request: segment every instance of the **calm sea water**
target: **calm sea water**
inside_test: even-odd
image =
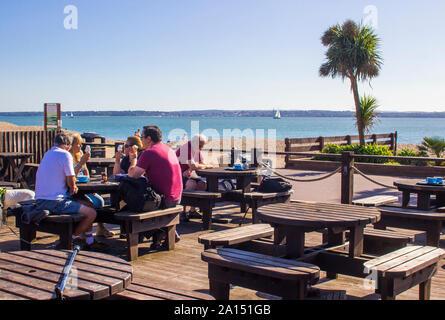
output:
[[[287,137],[295,138],[325,136],[357,135],[357,131],[352,118],[336,117],[300,117],[296,118],[286,117],[277,120],[265,117],[134,117],[101,116],[97,117],[62,117],[62,128],[80,132],[95,132],[111,139],[124,139],[146,125],[157,125],[163,133],[164,141],[170,140],[175,141],[180,139],[186,132],[189,136],[198,132],[198,131],[214,138],[219,137],[223,138],[224,132],[230,136],[237,137],[251,133],[256,137],[283,139]],[[375,127],[371,133],[388,133],[398,131],[398,143],[420,143],[423,137],[440,136],[445,138],[445,119],[405,118],[380,118],[380,122]],[[18,125],[42,125],[43,118],[39,116],[25,116],[21,117],[11,116],[5,117],[1,116],[0,120]]]

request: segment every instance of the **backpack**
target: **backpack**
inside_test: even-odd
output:
[[[138,178],[122,177],[120,181],[119,187],[119,191],[120,197],[127,205],[122,209],[138,212],[147,212],[156,210],[160,208],[163,202],[163,197],[156,192],[149,183],[147,183],[146,179],[142,177]]]
[[[264,178],[260,184],[258,188],[259,193],[260,192],[269,193],[281,192],[285,192],[291,189],[292,189],[292,185],[288,182],[284,180],[281,178]]]

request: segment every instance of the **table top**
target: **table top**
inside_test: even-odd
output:
[[[79,191],[85,193],[100,193],[113,192],[118,191],[119,187],[119,182],[114,181],[112,180],[102,184],[101,180],[91,180],[91,181],[84,183],[76,183],[77,186]]]
[[[0,157],[9,158],[25,158],[30,157],[34,154],[30,153],[14,152],[3,152],[5,153],[0,153]]]
[[[258,208],[258,217],[263,221],[269,223],[314,230],[337,227],[347,227],[365,226],[366,224],[378,222],[380,218],[380,213],[376,208],[351,205],[313,202],[309,203],[292,202],[286,203],[266,205]]]
[[[405,190],[421,191],[440,192],[445,192],[445,185],[420,185],[416,183],[423,180],[419,179],[419,180],[412,181],[414,180],[408,181],[409,180],[403,181],[395,181],[394,184],[399,190]]]
[[[37,250],[33,251],[14,251],[0,254],[0,300],[43,300],[56,299],[55,288],[61,279],[63,270],[72,255],[72,251],[66,250]],[[121,292],[130,285],[133,271],[132,266],[127,261],[110,255],[94,252],[80,251],[76,256],[64,292],[64,298],[69,299],[88,299],[93,300],[102,299]]]
[[[261,174],[261,171],[257,168],[253,169],[241,170],[226,170],[229,168],[209,168],[211,169],[196,170],[197,175],[207,177],[222,177],[220,178],[227,177],[227,178],[234,177],[239,177],[248,176],[253,177],[257,176]]]

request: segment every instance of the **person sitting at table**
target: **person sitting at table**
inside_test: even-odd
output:
[[[143,148],[141,140],[138,136],[129,136],[125,142],[123,152],[117,151],[115,155],[115,164],[113,170],[113,175],[115,176],[118,174],[128,174],[128,169],[130,165],[129,154],[133,152],[137,152],[137,156],[140,156],[141,152],[142,152]],[[137,151],[134,151],[133,146],[137,146]]]
[[[136,154],[130,153],[130,165],[128,173],[131,178],[139,178],[144,174],[148,181],[152,186],[154,190],[164,196],[165,208],[171,208],[177,206],[180,202],[183,188],[180,164],[173,150],[162,142],[162,134],[160,130],[157,126],[145,126],[142,131],[142,136],[141,141],[145,150],[137,160]],[[166,234],[160,230],[157,234],[157,242],[152,244],[152,248],[158,248],[161,244],[162,239]],[[181,238],[176,232],[176,242]]]
[[[90,178],[89,171],[86,164],[90,157],[90,152],[83,153],[81,149],[82,145],[82,137],[78,134],[73,134],[73,141],[70,150],[70,152],[73,158],[74,169],[75,171],[76,177],[81,176],[85,176]],[[92,204],[96,210],[104,207],[105,203],[104,199],[98,194],[94,193],[95,194],[87,194],[85,195]],[[100,237],[109,238],[114,236],[114,233],[110,231],[105,227],[104,223],[98,223],[98,227],[96,231],[96,236]]]
[[[201,150],[208,141],[206,136],[202,134],[198,134],[193,137],[191,141],[187,142],[177,149],[176,156],[178,157],[181,168],[183,185],[184,191],[192,191],[194,190],[203,191],[207,189],[206,182],[199,177],[194,170],[212,168],[215,166],[205,163]],[[184,210],[183,221],[189,221],[190,218],[201,218],[201,215],[197,212],[195,207],[191,207],[189,212],[186,211],[186,206],[184,206]]]
[[[48,210],[53,214],[80,214],[84,217],[76,226],[73,233],[73,245],[77,244],[82,245],[83,249],[103,249],[103,245],[96,241],[92,234],[92,225],[96,217],[96,210],[85,201],[80,200],[74,201],[73,197],[78,191],[76,184],[76,177],[74,169],[73,158],[69,150],[71,146],[73,139],[71,135],[62,131],[56,135],[54,139],[54,145],[50,150],[46,152],[40,164],[36,174],[35,194],[36,204],[40,210]],[[85,233],[85,237],[84,244],[80,237],[81,233]]]

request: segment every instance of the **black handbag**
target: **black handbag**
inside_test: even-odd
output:
[[[123,177],[120,181],[119,188],[120,200],[122,200],[127,204],[122,210],[126,210],[138,212],[147,212],[156,210],[162,207],[163,202],[163,197],[154,190],[151,185],[147,182],[145,178],[137,178]]]
[[[281,178],[264,178],[260,184],[258,188],[258,192],[271,193],[284,192],[288,191],[292,189],[292,185],[288,182],[284,180]]]

